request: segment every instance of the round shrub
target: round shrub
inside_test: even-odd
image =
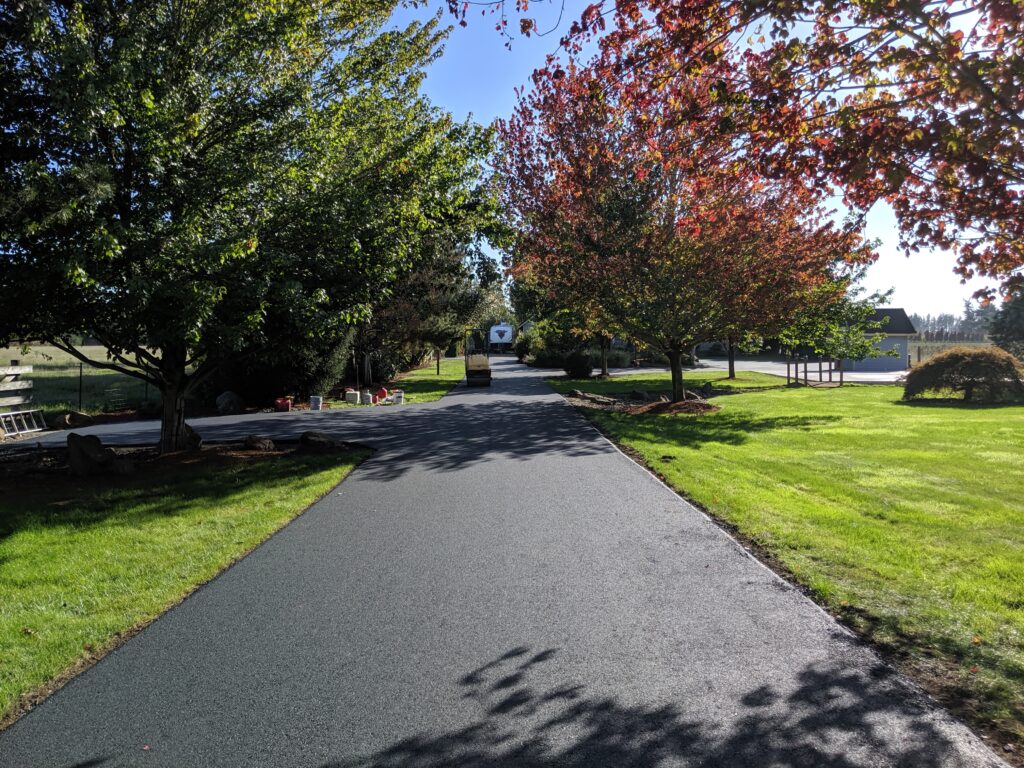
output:
[[[565,358],[564,369],[568,377],[576,379],[589,378],[593,370],[593,364],[590,354],[585,350],[577,350],[572,352]]]
[[[912,369],[904,379],[904,400],[916,399],[929,392],[940,393],[962,393],[964,402],[977,401],[996,402],[1021,396],[1024,392],[1024,369],[1012,355],[995,347],[983,348],[955,347],[937,355]]]
[[[531,331],[527,330],[519,333],[513,343],[513,351],[519,361],[523,361],[526,356],[530,354],[533,335]]]

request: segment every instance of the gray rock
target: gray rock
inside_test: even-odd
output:
[[[88,477],[114,471],[114,465],[118,457],[112,449],[103,447],[99,438],[93,435],[81,435],[73,432],[68,435],[67,441],[69,466],[72,475],[79,477]]]
[[[72,411],[52,417],[47,424],[54,429],[82,428],[90,426],[94,424],[95,420],[86,414]]]
[[[244,443],[244,448],[251,450],[267,452],[274,451],[276,446],[271,438],[254,435],[250,435],[245,438]]]
[[[712,395],[713,391],[713,387],[711,382],[705,382],[700,391],[703,398],[708,399]]]
[[[614,405],[617,401],[613,398],[601,395],[590,393],[585,393],[581,393],[581,398],[593,403],[603,405]]]
[[[225,391],[216,398],[216,407],[220,415],[233,415],[241,413],[244,408],[244,401],[237,393],[230,391]]]
[[[203,444],[203,439],[189,424],[185,423],[183,426],[183,431],[186,436],[186,450],[193,451],[197,451],[201,449]]]
[[[633,390],[629,395],[631,399],[640,401],[645,402],[649,401],[651,398],[648,392],[641,390]]]

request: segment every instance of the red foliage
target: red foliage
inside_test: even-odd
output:
[[[534,90],[522,97],[515,115],[500,127],[505,147],[499,162],[507,207],[514,214],[518,237],[511,266],[514,277],[537,284],[556,303],[597,307],[630,335],[665,351],[677,372],[679,355],[693,344],[741,331],[768,334],[787,323],[806,302],[824,298],[823,286],[844,287],[835,281],[837,264],[871,258],[854,232],[838,230],[819,209],[820,192],[798,175],[770,176],[761,162],[720,125],[727,115],[717,97],[720,74],[709,69],[686,80],[686,88],[658,89],[632,78],[609,79],[601,68],[560,67],[553,61],[534,75]],[[673,389],[682,392],[678,376]]]
[[[693,78],[715,80],[710,94],[721,122],[717,126],[758,156],[764,173],[839,184],[850,207],[863,212],[881,199],[891,204],[897,216],[902,244],[909,250],[936,246],[957,252],[960,275],[982,274],[1001,280],[1007,293],[1024,283],[1024,7],[1008,0],[729,0],[603,0],[588,7],[562,41],[570,55],[579,55],[588,41],[599,38],[599,55],[592,64],[597,80],[616,89],[630,108],[642,113],[653,98],[680,119],[687,119]]]

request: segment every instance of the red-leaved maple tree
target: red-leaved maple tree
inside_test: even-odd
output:
[[[522,96],[514,116],[500,127],[505,149],[498,161],[508,206],[518,233],[511,263],[513,278],[531,281],[557,302],[596,305],[630,336],[662,351],[670,359],[674,400],[685,398],[681,367],[683,354],[697,343],[721,338],[737,330],[768,335],[791,320],[809,300],[823,301],[823,285],[842,293],[837,267],[852,260],[871,258],[854,231],[838,229],[819,207],[820,192],[797,177],[773,178],[762,172],[755,156],[716,127],[724,112],[716,99],[716,78],[692,77],[687,88],[671,92],[629,92],[630,82],[605,80],[598,69],[551,66],[535,74],[533,91]]]
[[[1024,5],[1010,0],[605,0],[589,5],[577,22],[567,29],[563,43],[571,54],[581,54],[588,41],[597,40],[599,55],[593,65],[603,83],[625,85],[625,98],[635,98],[638,110],[651,95],[668,102],[684,98],[693,77],[715,78],[720,130],[747,144],[769,174],[796,176],[839,186],[852,210],[863,212],[883,200],[897,213],[901,242],[909,250],[932,246],[955,251],[963,278],[979,274],[998,279],[1008,292],[1024,284]],[[534,27],[528,19],[521,30],[528,34]]]

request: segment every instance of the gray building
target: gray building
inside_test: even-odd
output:
[[[896,350],[895,356],[888,355],[860,360],[843,360],[844,370],[862,372],[886,372],[901,371],[909,368],[910,338],[918,332],[903,308],[878,308],[872,320],[874,322],[883,322],[882,331],[885,335],[877,347],[884,352]]]

